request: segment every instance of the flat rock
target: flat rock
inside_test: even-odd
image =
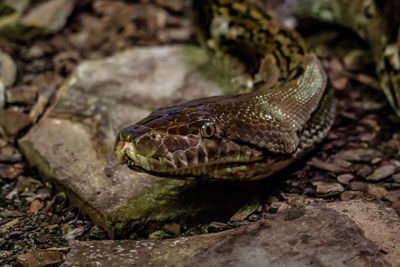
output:
[[[200,223],[206,221],[226,221],[262,188],[256,183],[246,185],[240,184],[205,183],[157,178],[146,174],[135,172],[116,162],[113,153],[113,144],[118,130],[141,119],[158,107],[174,104],[190,98],[196,98],[220,94],[225,81],[213,77],[221,77],[212,66],[203,50],[189,46],[172,46],[133,49],[109,58],[81,63],[60,90],[58,101],[51,111],[20,140],[19,145],[29,163],[37,168],[42,176],[68,195],[72,204],[77,206],[97,224],[106,229],[110,237],[125,235],[130,231],[143,228],[147,225],[162,225],[172,221],[186,223],[193,221]]]
[[[287,267],[296,266],[390,266],[390,261],[386,262],[382,257],[386,257],[372,241],[364,237],[363,231],[342,211],[337,211],[322,204],[318,204],[297,208],[292,208],[280,213],[267,215],[262,219],[252,224],[220,233],[157,241],[135,240],[115,241],[95,241],[83,242],[75,241],[71,243],[71,250],[66,256],[63,266],[81,266],[96,262],[96,266],[199,266],[283,266]],[[359,216],[368,217],[368,210],[362,209],[364,213]],[[393,210],[382,210],[391,215]],[[397,236],[385,236],[393,240]]]
[[[344,215],[347,216],[357,224],[363,232],[365,237],[373,242],[379,249],[382,253],[383,258],[393,266],[400,266],[400,218],[392,208],[386,207],[383,205],[361,200],[352,200],[350,201],[334,202],[327,204],[328,207],[334,209]]]
[[[378,153],[378,152],[372,149],[367,149],[359,148],[357,149],[353,149],[345,150],[341,151],[335,155],[335,157],[346,160],[351,161],[368,161],[373,157],[379,154]]]
[[[60,264],[64,259],[64,253],[63,253],[59,251],[45,250],[38,249],[27,253],[19,255],[16,259],[17,262],[19,266],[24,267],[46,267],[53,266],[57,264]]]

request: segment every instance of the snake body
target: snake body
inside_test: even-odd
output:
[[[376,72],[381,88],[385,94],[389,104],[400,118],[400,1],[384,0],[354,0],[350,1],[346,0],[298,0],[293,2],[292,10],[301,18],[313,18],[318,20],[341,25],[350,29],[360,37],[366,41],[370,48],[371,56],[374,60],[376,64]]]
[[[209,0],[194,2],[195,10],[199,13],[197,22],[199,26],[203,43],[215,56],[233,69],[233,80],[241,85],[245,93],[232,96],[218,96],[194,100],[175,106],[158,109],[134,125],[122,129],[118,134],[114,149],[117,158],[131,168],[160,176],[183,178],[243,180],[253,180],[263,178],[271,175],[299,159],[323,140],[332,125],[334,116],[334,107],[332,94],[327,85],[327,76],[319,60],[296,32],[288,29],[274,17],[269,15],[253,0],[244,1]]]

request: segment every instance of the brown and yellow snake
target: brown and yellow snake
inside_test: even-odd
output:
[[[327,85],[327,76],[318,59],[297,33],[287,28],[276,19],[268,14],[254,1],[199,0],[194,3],[203,44],[217,57],[235,69],[233,79],[249,92],[231,96],[220,96],[194,100],[177,106],[158,109],[136,124],[123,129],[118,134],[114,149],[117,158],[133,169],[147,172],[155,175],[176,178],[189,178],[223,180],[254,180],[266,177],[282,169],[300,158],[322,141],[328,132],[334,120],[334,111],[333,96]]]

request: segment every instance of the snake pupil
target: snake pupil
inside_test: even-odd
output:
[[[209,122],[206,123],[202,126],[201,131],[202,136],[207,138],[211,137],[215,134],[216,128],[215,130],[215,125],[213,123]]]

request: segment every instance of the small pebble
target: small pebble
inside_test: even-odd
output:
[[[180,224],[176,223],[168,223],[170,224],[166,224],[163,226],[163,230],[167,233],[173,236],[179,236],[181,232],[181,228]]]
[[[23,25],[39,27],[50,33],[55,33],[63,28],[66,23],[68,18],[72,12],[76,1],[66,0],[53,0],[39,3],[29,10],[21,19]]]
[[[369,184],[367,190],[368,194],[375,196],[377,199],[381,199],[385,197],[388,193],[388,191],[383,187],[377,185],[371,184]]]
[[[158,230],[153,232],[148,235],[148,239],[153,240],[159,240],[164,239],[172,237],[164,231],[160,230]]]
[[[333,88],[334,86],[335,88],[340,90],[345,89],[348,83],[348,78],[346,77],[336,77],[338,78],[334,78],[330,81],[332,81]]]
[[[37,96],[37,87],[33,86],[19,86],[21,87],[10,88],[7,92],[6,94],[7,98],[7,103],[12,104],[19,104],[30,105],[34,104]]]
[[[313,185],[316,186],[316,193],[321,196],[323,196],[325,197],[339,194],[345,190],[343,186],[339,183],[332,183],[318,182],[314,182]]]
[[[342,184],[347,185],[349,184],[352,179],[354,179],[354,176],[351,174],[345,174],[337,176],[337,181]]]
[[[26,114],[22,112],[9,109],[7,110],[0,110],[0,127],[2,127],[8,135],[15,135],[23,129],[30,125],[32,123],[32,119]]]
[[[390,165],[393,165],[400,168],[400,161],[398,160],[392,159],[389,161]]]
[[[363,193],[359,191],[345,191],[341,193],[340,198],[342,201],[346,201],[351,199],[355,199],[353,198],[363,195]]]
[[[368,188],[367,184],[364,182],[356,181],[352,181],[354,182],[350,182],[350,186],[351,190],[355,191],[359,191],[366,192]]]
[[[357,148],[359,149],[354,149],[344,150],[336,154],[335,157],[349,161],[370,161],[370,159],[378,154],[378,151],[371,149]]]
[[[211,232],[220,232],[220,231],[229,229],[229,225],[225,223],[219,222],[211,222],[208,226],[208,231]]]
[[[43,45],[32,45],[29,49],[24,56],[25,58],[26,59],[31,60],[38,59],[44,56],[45,52],[45,49]]]
[[[4,86],[2,82],[0,82],[0,110],[2,110],[4,108],[5,104],[5,90]]]
[[[95,226],[92,227],[89,232],[89,236],[92,238],[97,239],[102,239],[106,238],[106,234],[104,230],[100,227],[95,225]]]
[[[22,254],[17,257],[16,260],[19,266],[26,267],[41,267],[57,265],[61,263],[64,259],[64,253],[59,251],[55,251],[47,250],[36,249],[28,253]]]
[[[392,165],[384,165],[377,168],[373,171],[373,173],[366,177],[367,180],[374,181],[378,181],[388,177],[395,173],[396,169],[397,169],[396,166]]]
[[[392,176],[392,177],[395,183],[399,183],[400,185],[400,173],[397,173]]]
[[[374,164],[375,165],[381,162],[382,162],[382,158],[380,157],[375,157],[371,159],[371,164]]]
[[[13,162],[11,163],[19,162],[22,160],[22,156],[21,154],[14,146],[10,145],[6,145],[2,147],[0,147],[0,162]]]
[[[270,204],[266,210],[269,212],[273,213],[277,212],[281,212],[288,209],[289,208],[293,207],[292,206],[287,204],[287,203],[279,201],[278,201]]]
[[[0,76],[0,80],[1,86],[6,87],[11,86],[15,81],[17,73],[17,66],[12,58],[7,54],[1,51],[0,52],[0,70],[1,68]]]
[[[357,175],[358,175],[364,178],[365,178],[373,172],[372,166],[371,168],[369,165],[363,165],[359,170],[358,168]]]
[[[251,214],[248,218],[249,221],[252,222],[256,221],[260,219],[260,215],[256,214]]]
[[[386,196],[387,201],[388,200],[394,204],[400,205],[400,190],[395,190],[388,192]]]
[[[346,171],[346,169],[339,165],[334,162],[328,162],[315,158],[314,158],[307,163],[307,164],[319,169],[331,172],[338,173]]]
[[[14,179],[18,177],[22,172],[23,170],[23,166],[20,164],[16,164],[12,165],[8,164],[1,164],[0,162],[0,178],[7,179]]]
[[[44,206],[44,202],[39,199],[35,199],[35,200],[31,202],[29,207],[28,212],[32,214],[37,214]]]

